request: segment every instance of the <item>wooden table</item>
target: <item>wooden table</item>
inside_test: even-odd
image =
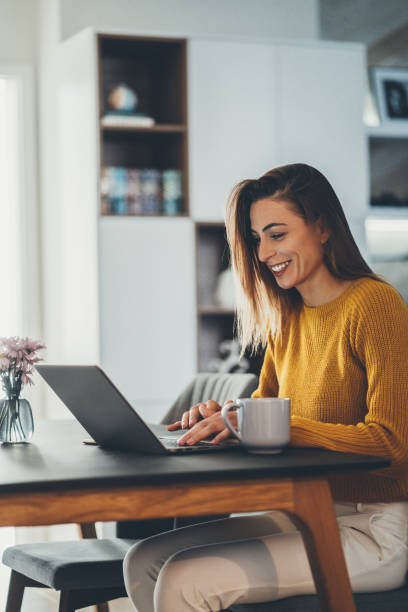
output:
[[[75,420],[40,422],[30,444],[0,445],[0,526],[27,526],[189,516],[224,513],[263,511],[274,509],[287,513],[299,528],[304,539],[322,609],[333,612],[351,612],[355,609],[327,477],[336,472],[353,472],[382,468],[389,464],[387,459],[327,451],[320,449],[287,449],[280,455],[250,455],[239,449],[221,453],[178,456],[160,456],[110,451],[81,443],[87,435]]]

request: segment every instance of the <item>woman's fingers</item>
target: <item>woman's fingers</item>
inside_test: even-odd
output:
[[[181,425],[182,429],[186,429],[188,428],[189,418],[189,411],[187,411],[183,413],[181,420]]]
[[[201,419],[205,419],[212,416],[221,410],[221,406],[216,402],[212,400],[205,402],[201,402],[193,406],[190,410],[183,413],[181,420],[167,426],[168,431],[172,431],[180,429],[189,429],[195,426]]]
[[[177,430],[182,428],[181,420],[178,421],[172,424],[167,425],[167,430],[172,431]]]
[[[189,411],[187,411],[183,413],[181,420],[177,421],[174,423],[167,426],[167,430],[172,431],[179,429],[186,429],[188,428],[189,418]]]
[[[192,428],[201,418],[201,412],[200,408],[204,404],[200,403],[195,405],[190,409],[189,413],[188,428]]]
[[[220,411],[221,410],[221,406],[216,402],[212,400],[209,400],[209,401],[199,404],[199,411],[202,418],[207,418]]]
[[[217,413],[198,423],[188,432],[181,437],[178,441],[179,445],[187,444],[188,445],[193,445],[200,441],[205,439],[214,434],[223,430],[225,426],[222,417]]]
[[[181,420],[178,421],[172,424],[167,426],[168,431],[173,431],[179,429],[188,429],[194,426],[201,418],[200,411],[200,407],[205,404],[200,403],[193,406],[189,411],[185,411],[182,416]]]
[[[231,435],[230,431],[226,428],[223,430],[213,438],[212,442],[213,444],[217,444],[221,442],[231,436]]]

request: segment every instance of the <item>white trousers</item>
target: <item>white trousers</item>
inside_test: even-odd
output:
[[[187,527],[157,535],[140,542],[130,549],[124,560],[124,575],[127,592],[137,612],[218,612],[234,604],[265,602],[296,595],[316,593],[313,578],[301,534],[286,516],[278,511],[269,513],[234,517]],[[354,592],[370,592],[387,590],[403,586],[408,568],[408,501],[399,503],[355,504],[350,503],[334,504],[347,566]]]

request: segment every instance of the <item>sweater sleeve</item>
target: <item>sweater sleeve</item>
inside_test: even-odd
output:
[[[274,344],[270,332],[268,335],[268,341],[260,376],[258,388],[253,392],[252,397],[256,398],[267,397],[278,397],[279,386],[276,374],[274,359]]]
[[[383,284],[377,292],[360,308],[356,308],[351,320],[350,329],[350,344],[355,355],[365,369],[367,378],[367,411],[363,422],[351,425],[327,423],[296,416],[291,420],[291,444],[295,446],[316,447],[323,447],[331,450],[383,456],[391,459],[391,467],[381,473],[394,477],[401,473],[401,468],[405,471],[408,460],[408,421],[407,417],[408,399],[408,309],[396,291],[387,284]]]

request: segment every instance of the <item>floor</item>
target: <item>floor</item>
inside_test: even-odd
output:
[[[25,593],[21,612],[57,612],[58,608],[58,602],[59,594],[48,589],[38,589],[28,588]],[[110,612],[134,612],[134,609],[127,598],[121,598],[113,601],[109,603]],[[82,608],[81,612],[95,612],[95,608],[92,607]]]

